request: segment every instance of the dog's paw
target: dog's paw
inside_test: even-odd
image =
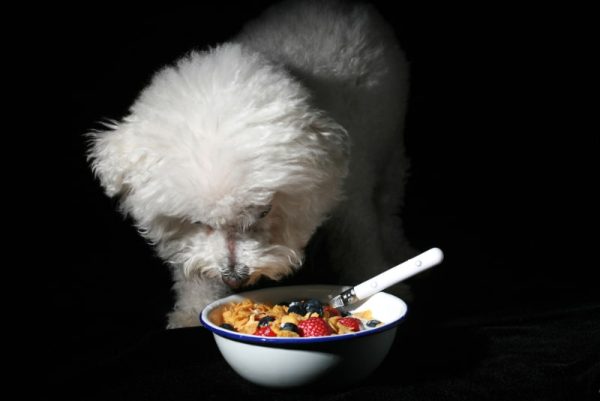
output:
[[[188,309],[186,310],[176,310],[168,314],[168,320],[167,329],[172,329],[188,327],[201,326],[199,318],[199,312],[193,309]]]

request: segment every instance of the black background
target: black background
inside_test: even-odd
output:
[[[596,135],[585,140],[571,118],[570,109],[578,98],[569,90],[577,87],[577,73],[564,67],[578,63],[577,40],[572,37],[572,16],[544,8],[532,10],[504,5],[472,7],[420,5],[377,1],[373,3],[392,24],[411,64],[411,94],[405,133],[407,152],[412,165],[403,215],[408,239],[420,251],[437,245],[447,253],[444,265],[410,280],[415,296],[415,310],[432,323],[484,317],[517,311],[526,317],[529,310],[577,305],[598,299],[596,282],[591,279],[596,261],[589,258],[592,242],[583,230],[595,219],[588,190],[593,184],[592,163],[587,151],[598,143]],[[101,361],[117,357],[151,333],[161,331],[172,302],[169,272],[127,220],[118,213],[116,202],[105,197],[87,165],[85,133],[99,127],[98,120],[121,118],[155,71],[193,49],[204,49],[224,41],[237,32],[246,20],[259,14],[271,1],[259,1],[240,4],[223,3],[190,7],[151,6],[135,12],[118,9],[76,9],[61,27],[66,52],[60,62],[68,73],[69,101],[68,159],[72,176],[71,196],[67,198],[68,234],[60,242],[68,247],[68,262],[47,281],[52,309],[62,311],[52,318],[64,346],[57,347],[51,383],[69,384],[75,374],[96,368]]]

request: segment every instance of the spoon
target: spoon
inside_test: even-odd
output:
[[[329,304],[333,307],[337,308],[349,305],[365,299],[389,287],[432,267],[442,262],[444,256],[442,251],[438,248],[432,248],[398,265],[383,272],[376,276],[353,287],[330,299]]]

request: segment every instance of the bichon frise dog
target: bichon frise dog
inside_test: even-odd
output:
[[[172,266],[176,303],[168,318],[168,328],[199,325],[198,314],[207,303],[256,282],[262,275],[276,281],[302,267],[306,246],[318,227],[327,234],[327,266],[342,284],[356,284],[413,255],[405,239],[398,217],[407,165],[401,134],[407,98],[408,66],[391,29],[371,6],[341,1],[297,1],[274,6],[229,42],[205,52],[193,52],[156,74],[122,121],[108,124],[105,131],[93,133],[88,157],[108,196],[119,196],[122,211],[132,217],[141,234],[156,248],[157,254]]]

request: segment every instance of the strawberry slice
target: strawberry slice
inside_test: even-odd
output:
[[[353,331],[356,332],[360,331],[360,320],[356,318],[350,317],[343,317],[337,321],[338,323],[343,325],[347,327]]]
[[[317,317],[312,317],[302,321],[298,325],[299,333],[301,337],[307,337],[328,336],[332,334],[332,331],[326,321],[321,318]]]

